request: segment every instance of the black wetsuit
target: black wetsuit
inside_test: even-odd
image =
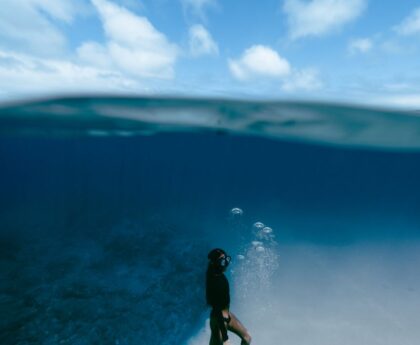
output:
[[[216,317],[222,334],[223,341],[228,340],[227,331],[225,324],[225,322],[229,323],[230,319],[230,315],[228,318],[224,318],[222,312],[223,309],[229,309],[230,303],[230,298],[229,283],[227,279],[223,273],[216,272],[213,268],[209,268],[207,272],[206,291],[206,296],[207,304],[213,308],[211,312],[211,317]]]

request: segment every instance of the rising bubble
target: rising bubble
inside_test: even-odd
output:
[[[232,208],[230,212],[233,215],[241,215],[243,214],[243,210],[239,208]]]
[[[273,232],[272,228],[267,226],[268,227],[265,227],[261,230],[266,234],[271,234]]]
[[[265,250],[265,248],[263,246],[259,245],[260,246],[256,246],[256,248],[255,248],[257,252],[264,252]]]

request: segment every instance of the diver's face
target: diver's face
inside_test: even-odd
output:
[[[222,271],[225,271],[229,264],[231,260],[231,257],[227,255],[223,254],[222,253],[218,259],[217,258],[217,262],[218,268],[219,266]]]

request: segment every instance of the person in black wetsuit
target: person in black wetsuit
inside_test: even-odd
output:
[[[209,262],[206,277],[206,300],[208,305],[212,307],[210,318],[210,324],[211,332],[210,345],[216,345],[229,344],[227,331],[230,331],[238,335],[241,339],[241,345],[249,345],[251,342],[251,337],[246,329],[229,309],[230,305],[230,296],[229,283],[224,273],[231,259],[224,250],[217,248],[209,252],[208,256]]]

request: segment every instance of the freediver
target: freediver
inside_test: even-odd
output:
[[[227,330],[231,331],[241,338],[241,345],[249,345],[251,342],[251,337],[247,330],[229,309],[230,305],[230,299],[229,282],[224,274],[231,260],[224,250],[217,248],[209,251],[208,258],[209,261],[206,276],[206,300],[208,305],[212,307],[210,315],[210,324],[211,332],[210,345],[229,345]]]

